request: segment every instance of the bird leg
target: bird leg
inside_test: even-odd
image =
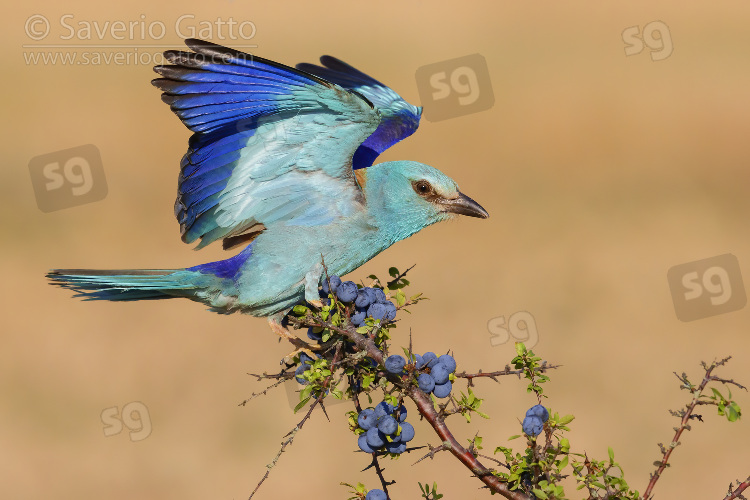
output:
[[[318,285],[319,285],[324,269],[322,263],[317,263],[305,276],[305,301],[319,309],[323,308],[323,304],[319,297]]]
[[[289,331],[282,323],[283,315],[280,319],[279,315],[275,315],[268,318],[268,322],[271,330],[282,338],[286,339],[296,347],[294,351],[284,357],[283,362],[289,365],[293,365],[293,358],[303,352],[315,360],[316,357],[313,351],[320,350],[320,346],[316,346],[308,343],[299,338]]]

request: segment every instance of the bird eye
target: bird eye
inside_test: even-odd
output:
[[[416,192],[421,195],[426,195],[432,191],[432,187],[427,181],[421,180],[413,183],[413,187]]]

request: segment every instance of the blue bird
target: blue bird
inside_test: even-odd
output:
[[[170,64],[153,68],[162,76],[151,83],[163,91],[162,99],[193,133],[181,163],[175,212],[185,243],[198,242],[196,250],[220,239],[227,250],[246,243],[245,249],[229,259],[182,269],[134,270],[54,270],[47,274],[53,283],[73,290],[87,299],[121,301],[184,297],[207,305],[218,313],[239,312],[268,319],[272,329],[301,348],[307,345],[283,327],[281,322],[293,306],[304,300],[320,308],[318,287],[324,277],[324,264],[330,275],[346,275],[395,243],[456,214],[485,218],[489,215],[477,202],[460,192],[455,182],[437,169],[411,160],[372,164],[379,154],[416,131],[422,110],[406,102],[390,88],[334,57],[322,56],[320,66],[305,63],[293,68],[205,41],[188,39],[185,44],[194,52],[170,51],[163,53]]]

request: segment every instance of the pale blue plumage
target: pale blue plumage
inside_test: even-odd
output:
[[[206,304],[213,310],[279,318],[300,301],[317,302],[324,261],[329,274],[348,274],[394,243],[456,213],[486,218],[487,212],[459,191],[454,181],[436,169],[416,162],[391,162],[370,166],[379,153],[416,131],[421,112],[384,85],[333,57],[321,57],[322,67],[303,63],[295,69],[203,41],[187,40],[191,52],[166,51],[165,56],[172,65],[154,68],[164,77],[153,82],[164,91],[163,99],[194,133],[182,161],[175,210],[185,243],[199,242],[197,249],[221,239],[226,248],[249,242],[243,251],[229,259],[184,269],[119,271],[57,270],[48,275],[56,283],[90,299],[133,300],[184,297]]]

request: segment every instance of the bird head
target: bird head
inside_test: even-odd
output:
[[[457,215],[465,215],[481,218],[489,218],[487,211],[471,198],[460,192],[456,183],[449,177],[435,168],[417,162],[407,161],[394,161],[376,165],[368,168],[365,189],[365,194],[370,212],[378,222],[378,226],[392,234],[395,242],[405,238],[430,225]]]

